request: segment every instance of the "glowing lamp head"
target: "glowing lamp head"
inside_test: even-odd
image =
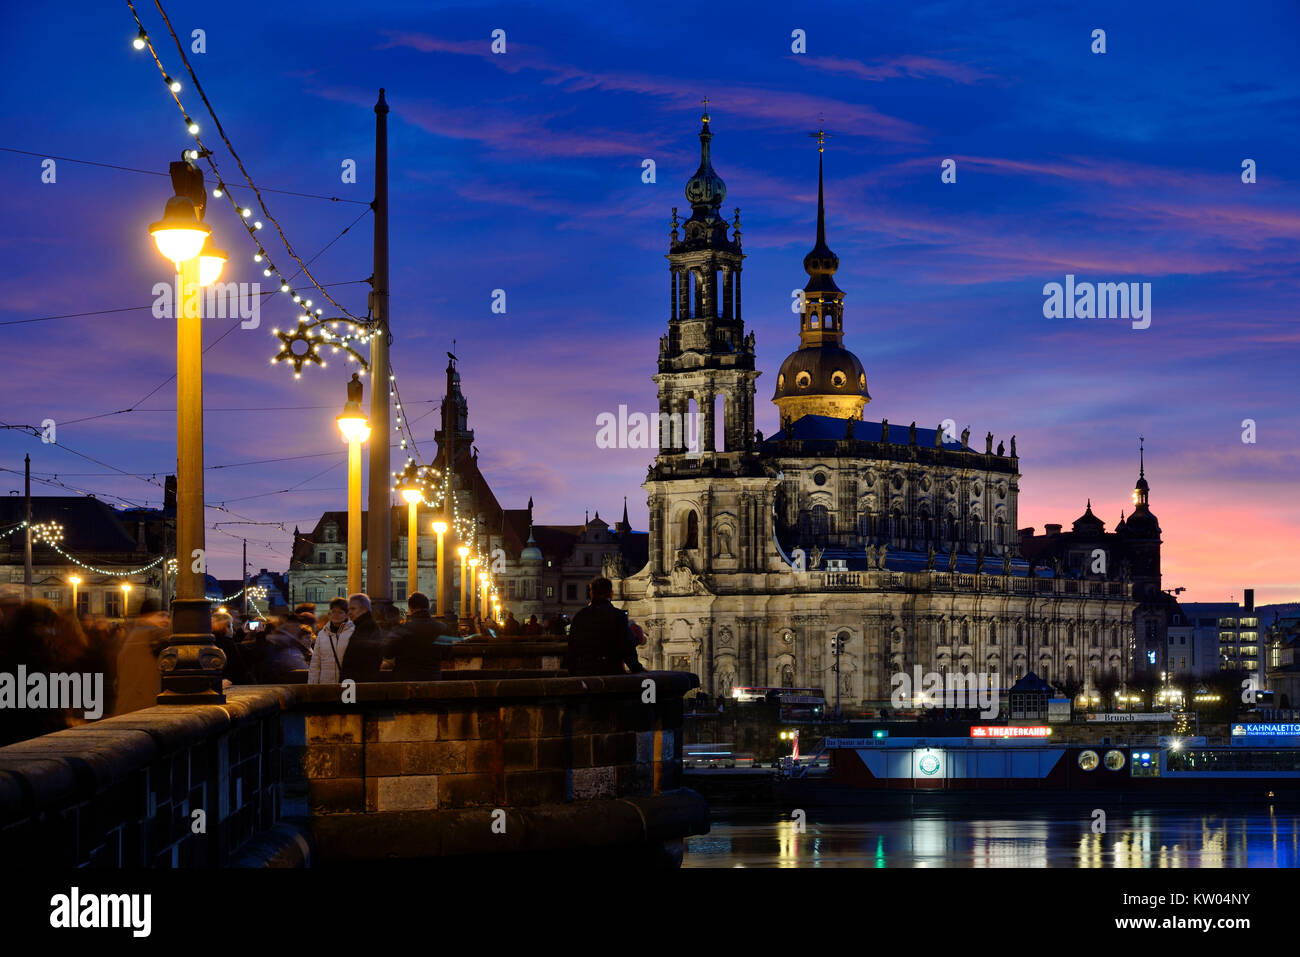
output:
[[[423,497],[419,488],[413,487],[404,487],[400,490],[403,498],[408,504],[415,504],[421,501]]]
[[[166,202],[163,219],[152,224],[149,229],[159,251],[165,257],[178,265],[199,255],[212,229],[199,221],[192,201],[186,197],[175,195]]]
[[[78,576],[74,575],[69,577],[70,584],[74,585],[79,585],[83,580]]]
[[[370,432],[368,421],[361,409],[362,387],[358,374],[354,373],[347,385],[348,398],[342,413],[336,419],[341,433],[348,443],[363,443],[369,438]]]
[[[458,546],[456,550],[458,555],[462,560],[466,558],[469,554],[469,550],[468,546],[462,545]]]
[[[488,579],[488,575],[486,571],[481,571],[478,573],[479,581],[485,584]]]
[[[123,583],[120,587],[123,592],[129,592],[132,588],[131,584],[127,583]]]
[[[469,559],[469,564],[471,568],[476,568],[480,563],[480,559],[476,558]]]
[[[342,414],[336,418],[342,437],[349,443],[364,443],[370,435],[370,430],[367,419],[356,404],[348,402]]]
[[[214,283],[218,280],[229,257],[226,251],[215,246],[209,234],[199,254],[199,285],[205,287]]]
[[[436,535],[441,536],[445,534],[448,528],[447,522],[442,521],[435,521],[432,527]]]

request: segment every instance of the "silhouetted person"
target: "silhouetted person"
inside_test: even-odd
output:
[[[431,617],[429,598],[422,593],[414,592],[408,598],[408,615],[406,621],[394,627],[389,634],[386,655],[396,659],[391,676],[392,680],[413,681],[436,680],[440,675],[445,646],[438,640],[447,632],[444,621]]]
[[[539,635],[543,633],[542,625],[538,621],[534,613],[523,626],[523,635]]]
[[[516,636],[522,634],[522,626],[512,612],[508,612],[507,617],[502,628],[502,633],[507,636]]]
[[[371,611],[371,600],[364,592],[349,596],[347,614],[354,627],[340,674],[340,681],[349,679],[359,682],[373,682],[382,680],[381,667],[386,651],[386,639]]]
[[[255,683],[252,675],[244,662],[242,653],[234,639],[232,620],[229,614],[219,612],[212,615],[212,632],[214,642],[226,656],[226,663],[222,672],[223,686]]]
[[[612,606],[612,583],[608,578],[596,577],[588,584],[589,604],[575,615],[568,636],[568,644],[562,666],[572,675],[608,675],[623,674],[625,664],[629,672],[636,673],[644,670],[637,657],[636,640],[630,629],[627,613]]]
[[[312,632],[309,620],[294,613],[281,618],[276,628],[266,636],[266,653],[262,660],[259,677],[262,683],[306,683],[312,651]]]
[[[148,598],[142,603],[140,613],[122,645],[117,658],[117,690],[113,714],[118,715],[157,705],[156,700],[161,691],[161,675],[158,658],[160,653],[169,643],[171,632],[170,618],[161,608],[161,604],[157,599]]]

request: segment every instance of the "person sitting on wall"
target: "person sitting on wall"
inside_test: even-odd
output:
[[[612,606],[612,583],[608,578],[596,577],[588,584],[589,604],[576,614],[569,629],[567,647],[562,666],[573,676],[623,674],[625,665],[628,672],[639,673],[645,670],[637,658],[637,641],[631,630],[626,612]]]

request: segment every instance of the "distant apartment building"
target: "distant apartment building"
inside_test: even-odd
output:
[[[1191,627],[1191,635],[1188,640],[1196,658],[1205,662],[1204,666],[1196,669],[1197,674],[1218,670],[1240,670],[1264,674],[1260,622],[1256,612],[1253,589],[1246,589],[1242,603],[1227,602],[1217,603],[1180,603],[1185,623],[1182,628]],[[1217,651],[1218,667],[1211,667],[1209,661]],[[1176,629],[1170,628],[1171,643]],[[1183,637],[1185,631],[1179,630],[1178,637]],[[1169,652],[1174,655],[1172,643]]]

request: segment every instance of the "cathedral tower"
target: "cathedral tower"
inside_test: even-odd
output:
[[[701,154],[700,167],[686,184],[685,194],[693,210],[680,235],[677,208],[673,210],[669,259],[670,279],[670,313],[668,334],[661,337],[657,376],[660,419],[660,459],[695,452],[738,452],[752,447],[754,431],[754,347],[754,336],[745,334],[741,308],[741,233],[738,207],[731,225],[719,214],[727,188],[710,163],[710,117],[706,111],[699,135]],[[715,412],[721,397],[721,419]]]
[[[800,322],[800,348],[786,358],[781,367],[773,400],[779,409],[782,428],[809,414],[845,419],[861,419],[865,405],[870,400],[863,366],[854,354],[843,347],[843,294],[833,279],[839,265],[839,259],[826,243],[823,175],[824,131],[818,131],[819,151],[818,211],[816,245],[804,258],[804,267],[810,278],[804,290]]]

